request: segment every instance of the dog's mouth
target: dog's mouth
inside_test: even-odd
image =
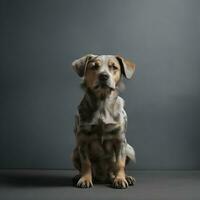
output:
[[[115,87],[110,84],[106,82],[99,82],[94,86],[94,90],[101,89],[106,89],[115,90]]]

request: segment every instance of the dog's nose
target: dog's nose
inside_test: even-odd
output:
[[[100,81],[104,81],[108,80],[109,76],[108,74],[104,72],[104,73],[99,74],[99,79]]]

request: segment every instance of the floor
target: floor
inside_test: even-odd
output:
[[[47,199],[66,200],[79,199],[86,200],[95,199],[95,200],[102,199],[116,199],[153,200],[161,199],[164,200],[168,199],[173,200],[200,200],[200,171],[129,171],[128,175],[133,175],[137,181],[135,186],[131,186],[127,189],[119,190],[121,189],[114,189],[108,185],[96,184],[93,188],[87,189],[80,189],[73,186],[72,182],[72,178],[76,173],[75,171],[57,170],[0,170],[0,200],[15,199],[25,200],[34,199],[34,200],[41,199],[43,200]]]

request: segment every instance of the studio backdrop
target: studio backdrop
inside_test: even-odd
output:
[[[73,0],[69,1],[61,0],[42,0],[38,1],[14,0],[2,0],[0,4],[0,99],[0,168],[37,168],[60,169],[72,169],[73,167],[70,156],[75,144],[75,139],[73,131],[75,112],[84,92],[80,88],[80,79],[71,67],[72,61],[88,53],[101,54],[120,54],[136,63],[136,71],[132,80],[125,80],[126,90],[120,94],[126,101],[126,109],[128,116],[128,128],[127,137],[130,144],[135,148],[137,161],[136,165],[130,164],[129,168],[140,169],[200,169],[200,53],[200,1],[194,0],[125,0],[97,0]]]

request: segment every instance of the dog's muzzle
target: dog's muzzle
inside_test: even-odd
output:
[[[94,88],[95,89],[101,89],[99,88],[103,89],[110,88],[112,90],[116,89],[115,88],[111,83],[111,81],[108,74],[104,72],[99,74],[97,83]]]
[[[103,83],[104,83],[109,79],[109,75],[106,73],[103,73],[99,74],[99,81]]]

